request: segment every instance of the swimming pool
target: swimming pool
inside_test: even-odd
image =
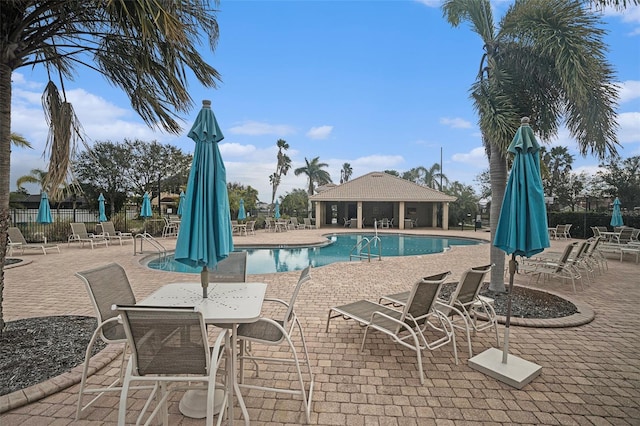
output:
[[[258,274],[282,272],[301,270],[311,263],[314,267],[327,265],[332,263],[348,261],[352,249],[357,243],[365,238],[372,239],[373,234],[328,234],[328,244],[319,246],[264,248],[238,248],[237,251],[248,251],[247,268],[247,274]],[[472,245],[483,244],[480,240],[431,236],[423,236],[385,233],[379,235],[383,257],[421,255],[439,253],[457,245]],[[153,259],[146,264],[149,268],[166,271],[193,273],[200,273],[200,268],[193,268],[175,261],[172,254],[163,258]],[[380,252],[377,245],[371,249],[372,257]]]

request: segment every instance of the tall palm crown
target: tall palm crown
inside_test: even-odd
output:
[[[471,89],[471,96],[479,117],[479,124],[486,150],[489,157],[492,194],[490,230],[494,236],[507,180],[507,168],[505,150],[519,125],[520,117],[527,116],[531,118],[532,126],[544,141],[557,135],[559,127],[564,124],[576,140],[581,154],[593,153],[600,158],[616,154],[616,117],[615,113],[617,90],[613,82],[613,72],[605,57],[606,46],[603,41],[604,32],[596,15],[584,9],[580,2],[560,0],[540,0],[516,1],[506,12],[499,28],[495,26],[489,0],[446,0],[442,5],[443,14],[451,25],[457,26],[466,20],[483,41],[484,49],[477,78]],[[497,266],[492,270],[491,291],[504,291],[504,253],[492,246],[491,261]]]
[[[279,185],[280,185],[282,176],[287,174],[291,167],[291,160],[285,151],[289,149],[289,145],[284,139],[279,139],[276,144],[278,148],[277,159],[276,171],[269,177],[272,188],[272,195],[271,204],[274,204],[277,191]]]
[[[209,4],[217,4],[217,0],[135,0],[106,0],[96,1],[74,0],[1,0],[0,5],[0,143],[0,301],[4,283],[2,271],[6,249],[9,208],[11,131],[11,76],[13,71],[22,67],[45,66],[51,78],[57,79],[63,90],[59,93],[55,84],[50,80],[43,102],[47,105],[46,116],[49,120],[51,133],[47,148],[51,150],[47,187],[57,190],[68,176],[69,156],[73,151],[74,134],[79,131],[79,125],[64,95],[64,79],[72,80],[78,67],[86,67],[103,75],[111,84],[122,89],[130,99],[133,108],[149,126],[159,126],[177,135],[181,130],[178,120],[181,113],[188,112],[194,104],[187,88],[187,75],[193,75],[205,87],[215,87],[220,77],[216,70],[204,60],[200,53],[202,36],[206,37],[210,49],[214,50],[218,37],[218,27],[214,10]],[[4,327],[0,309],[0,330]]]
[[[308,177],[308,192],[309,196],[313,196],[315,189],[314,183],[318,185],[323,185],[332,182],[330,175],[326,170],[322,170],[329,165],[326,163],[322,163],[319,161],[319,157],[315,157],[310,161],[305,157],[306,166],[301,167],[294,170],[294,174],[297,176],[304,174]],[[309,198],[308,205],[308,216],[312,217],[311,206],[311,201]]]
[[[310,161],[305,157],[306,166],[301,167],[294,170],[294,174],[297,176],[304,174],[308,177],[308,193],[310,196],[314,194],[315,188],[314,184],[323,185],[332,182],[330,175],[327,171],[322,169],[330,166],[326,163],[322,163],[319,161],[319,157],[315,157]]]

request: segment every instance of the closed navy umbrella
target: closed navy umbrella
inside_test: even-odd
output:
[[[180,230],[176,243],[175,260],[193,267],[202,267],[201,282],[203,289],[203,298],[207,298],[208,276],[208,269],[215,267],[217,263],[227,257],[233,249],[232,229],[226,179],[226,170],[217,143],[222,140],[223,136],[210,105],[210,101],[204,99],[202,108],[187,136],[195,141],[195,147],[192,165],[187,184],[187,188]]]

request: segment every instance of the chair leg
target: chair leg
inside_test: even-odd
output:
[[[129,360],[125,377],[123,384],[119,402],[118,421],[118,426],[125,426],[126,415],[127,401],[127,397],[130,384],[130,378],[132,371],[133,366],[132,364],[132,360]]]

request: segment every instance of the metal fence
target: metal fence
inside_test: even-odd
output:
[[[45,237],[49,241],[63,242],[67,240],[70,233],[70,223],[75,223],[80,222],[85,223],[88,232],[96,232],[96,226],[99,222],[99,215],[97,211],[93,211],[81,209],[51,209],[53,223],[49,224],[43,224],[36,221],[38,209],[16,209],[10,209],[10,216],[11,226],[19,227],[27,242],[39,242],[44,241]],[[113,218],[114,224],[119,231],[128,232],[136,231],[140,227],[143,222],[138,219],[138,214],[137,210],[129,210],[125,213],[120,213]]]

